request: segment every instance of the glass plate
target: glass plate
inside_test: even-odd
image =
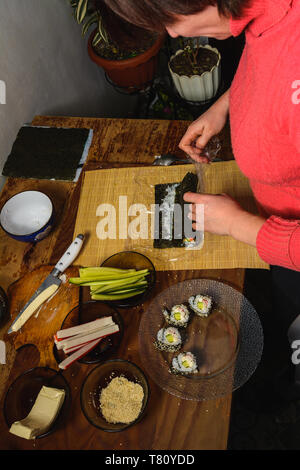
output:
[[[263,347],[263,332],[259,318],[255,310],[248,300],[240,293],[231,287],[223,283],[205,279],[196,279],[182,282],[172,286],[156,296],[143,316],[141,320],[139,332],[139,347],[144,366],[151,378],[162,388],[171,394],[180,398],[199,401],[217,398],[228,394],[240,387],[248,380],[255,370],[261,358]],[[183,339],[182,349],[175,353],[162,352],[156,349],[154,343],[159,329],[167,326],[161,311],[165,307],[170,309],[177,304],[187,304],[189,296],[203,294],[213,297],[213,309],[209,317],[201,318],[192,313],[190,322],[186,329],[179,329]],[[173,357],[182,351],[190,351],[195,354],[198,365],[198,373],[185,376],[170,374],[170,367]]]

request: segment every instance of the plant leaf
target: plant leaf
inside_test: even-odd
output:
[[[82,36],[85,36],[89,29],[91,25],[98,22],[98,13],[96,12],[94,12],[91,16],[89,20],[85,23],[82,29]]]
[[[88,4],[88,0],[79,0],[78,5],[76,11],[76,18],[78,23],[81,24],[85,17],[87,12]]]
[[[100,36],[104,42],[108,43],[108,36],[105,28],[104,25],[102,17],[100,15],[99,19],[98,28],[98,32]]]
[[[93,46],[96,46],[100,41],[101,43],[102,38],[99,33],[100,32],[97,32],[94,37],[93,42]]]

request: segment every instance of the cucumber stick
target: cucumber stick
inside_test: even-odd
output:
[[[144,276],[140,277],[137,277],[130,280],[125,281],[123,280],[118,282],[116,281],[107,283],[98,287],[97,289],[93,290],[93,292],[98,293],[103,292],[107,290],[118,290],[118,288],[122,287],[135,285],[137,283],[141,280],[144,280]]]
[[[80,268],[79,272],[81,278],[84,278],[92,276],[98,276],[107,274],[112,273],[118,274],[118,273],[122,274],[137,271],[133,269],[124,269],[105,267],[88,267],[86,268]]]
[[[150,270],[146,269],[137,270],[133,269],[125,269],[105,267],[88,267],[79,269],[79,277],[69,279],[70,283],[80,286],[86,286],[90,287],[90,292],[92,300],[104,300],[108,301],[125,299],[144,293],[147,288],[148,283],[147,278]]]
[[[128,298],[141,294],[145,292],[145,288],[144,290],[137,290],[133,292],[129,293],[121,294],[114,294],[116,295],[110,294],[94,294],[91,296],[92,300],[100,300],[107,301],[120,300]]]
[[[106,275],[102,274],[98,276],[88,277],[70,278],[70,282],[74,284],[85,285],[91,286],[105,284],[109,281],[114,281],[118,282],[122,280],[125,280],[149,274],[149,270],[141,270],[139,271],[135,271],[127,273],[118,273],[110,274],[110,273]]]

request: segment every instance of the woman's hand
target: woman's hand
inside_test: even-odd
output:
[[[226,123],[229,110],[229,90],[203,114],[189,126],[185,134],[179,144],[179,148],[187,154],[193,159],[198,162],[208,163],[208,159],[205,157],[201,157],[201,152],[211,138],[222,130]]]
[[[191,203],[190,207],[189,218],[194,221],[193,226],[193,230],[203,230],[201,226],[201,212],[204,208],[204,230],[211,233],[222,235],[229,235],[236,239],[256,247],[256,240],[258,232],[265,221],[262,217],[251,214],[243,210],[241,206],[232,198],[226,194],[216,195],[189,193],[184,194],[184,200]]]
[[[200,216],[199,210],[204,210],[204,229],[206,231],[220,235],[231,235],[231,229],[233,224],[233,220],[244,212],[240,205],[233,199],[226,194],[218,195],[214,195],[190,193],[187,193],[183,196],[185,201],[192,203],[190,207],[189,218],[194,221],[193,228],[197,230],[202,230],[199,224]]]

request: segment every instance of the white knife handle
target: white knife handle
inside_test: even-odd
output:
[[[58,262],[55,267],[55,269],[60,270],[58,271],[63,272],[71,265],[78,255],[82,247],[83,243],[84,236],[82,235],[78,235]]]

